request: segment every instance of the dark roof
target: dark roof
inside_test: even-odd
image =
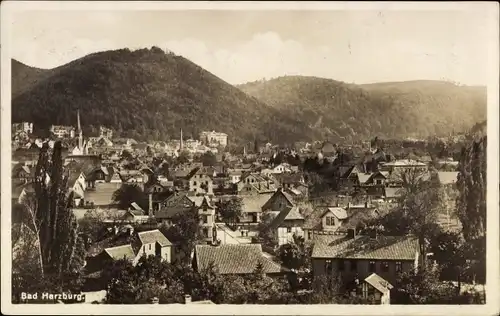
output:
[[[122,231],[115,235],[111,235],[97,242],[93,243],[87,252],[87,257],[92,257],[96,256],[106,249],[121,246],[127,245],[131,245],[136,246],[138,243],[138,239],[136,235],[131,235],[127,232]],[[134,249],[134,253],[137,253],[138,249],[131,247]]]
[[[418,239],[413,236],[386,236],[380,235],[376,238],[372,238],[368,236],[356,236],[356,238],[350,238],[346,237],[340,238],[319,238],[315,243],[312,254],[312,258],[334,258],[357,259],[392,260],[414,260],[417,252],[419,251]]]
[[[180,206],[175,206],[171,207],[165,207],[161,209],[155,214],[155,218],[160,219],[171,219],[176,215],[182,212],[184,212],[190,210],[190,208],[188,208]]]
[[[261,244],[226,244],[218,246],[204,245],[197,245],[195,250],[196,252],[196,261],[198,270],[200,271],[207,268],[212,262],[214,264],[221,274],[249,274],[254,272],[259,262],[263,265],[263,269],[265,273],[277,273],[286,271],[280,265],[267,258],[263,254]]]

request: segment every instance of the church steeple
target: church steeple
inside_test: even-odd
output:
[[[180,150],[178,151],[182,152],[183,148],[183,136],[182,127],[180,130]]]
[[[79,110],[77,110],[77,121],[78,139],[78,146],[80,150],[83,154],[83,133],[81,127],[80,119]]]

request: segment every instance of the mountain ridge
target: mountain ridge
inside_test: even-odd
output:
[[[468,129],[485,118],[485,90],[483,101],[481,88],[458,87],[446,82],[419,81],[357,85],[330,79],[308,76],[287,76],[233,86],[184,57],[154,47],[132,51],[125,49],[94,53],[52,69],[40,69],[12,60],[12,122],[33,121],[36,129],[47,129],[52,124],[74,125],[76,121],[76,109],[80,110],[85,133],[95,133],[99,125],[109,126],[123,136],[141,139],[162,139],[177,138],[181,127],[187,137],[196,138],[201,130],[215,130],[227,133],[232,143],[243,144],[256,140],[287,144],[297,141],[308,141],[326,139],[336,142],[362,140],[376,136],[396,138],[445,134]],[[471,114],[471,107],[461,104],[468,102],[478,106],[477,112],[469,121],[463,117]],[[450,114],[451,102],[459,104],[457,115]],[[454,92],[437,93],[444,85]],[[426,113],[428,108],[435,108],[432,113]]]

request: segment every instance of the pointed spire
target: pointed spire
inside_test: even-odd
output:
[[[78,131],[81,131],[81,126],[80,121],[79,110],[77,110],[77,127]]]

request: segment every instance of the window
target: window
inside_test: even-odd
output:
[[[149,250],[151,250],[151,244],[149,244]]]
[[[357,261],[353,260],[352,259],[350,263],[351,271],[356,271],[357,269]]]
[[[376,184],[381,185],[382,184],[382,180],[378,179],[377,181],[376,179]]]
[[[292,231],[291,227],[287,227],[287,233],[291,233]]]
[[[382,272],[388,272],[389,270],[389,262],[385,261],[383,262],[382,263]]]
[[[202,218],[203,223],[206,224],[208,221],[208,217],[205,215],[203,215]]]
[[[198,182],[194,181],[193,184],[195,186],[198,184],[196,183]]]
[[[329,226],[333,226],[335,225],[335,221],[333,216],[330,216],[326,217],[326,225]]]
[[[370,261],[369,264],[369,272],[376,272],[376,265],[375,261]]]
[[[398,261],[396,263],[396,272],[402,272],[402,262]]]
[[[328,274],[329,273],[332,271],[332,261],[330,260],[326,260],[325,263],[325,270]]]
[[[310,231],[308,231],[308,238],[309,240],[312,239],[312,232]]]
[[[338,270],[340,271],[344,271],[345,267],[345,262],[343,260],[339,260],[338,265]]]

